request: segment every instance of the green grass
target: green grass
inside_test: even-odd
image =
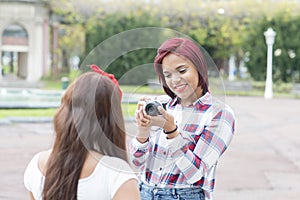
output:
[[[56,81],[52,80],[44,80],[42,81],[44,85],[43,89],[52,90],[60,90],[62,89],[62,85],[61,81],[55,80]]]
[[[159,94],[164,94],[163,90],[161,89],[153,89],[147,86],[135,86],[121,85],[120,87],[124,94],[125,93],[133,93],[150,94],[156,94],[161,95]]]
[[[0,112],[0,119],[6,118],[9,117],[53,117],[57,110],[58,109],[52,108],[50,109],[1,109]],[[122,109],[124,117],[125,116],[134,116],[135,110],[136,108],[136,104],[122,104]]]
[[[13,117],[53,117],[57,109],[50,109],[0,109],[0,118]],[[220,91],[220,85],[219,80],[212,79],[210,81],[211,91],[215,94],[219,94],[217,93],[224,94],[230,96],[259,96],[264,97],[264,82],[252,82],[253,86],[253,91]],[[123,93],[132,93],[151,94],[155,94],[160,95],[164,93],[162,89],[154,89],[147,86],[135,86],[121,85],[121,90],[122,88]],[[276,83],[278,84],[274,84],[274,97],[280,97],[295,98],[299,99],[300,95],[296,95],[289,92],[291,88],[291,84],[280,84]],[[60,90],[62,89],[62,85],[60,80],[55,81],[48,78],[44,78],[46,79],[42,80],[45,86],[43,89],[47,89]],[[136,104],[122,104],[122,109],[124,117],[130,117],[134,116],[135,111],[136,107]]]
[[[13,117],[53,117],[57,109],[52,108],[50,109],[1,109],[0,114],[0,118]]]
[[[135,113],[136,108],[136,104],[122,104],[122,111],[124,116],[127,117],[133,117]]]

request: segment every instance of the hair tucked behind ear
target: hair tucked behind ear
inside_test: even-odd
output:
[[[82,75],[69,86],[62,99],[61,105],[54,117],[54,121],[55,139],[51,155],[47,163],[46,177],[43,192],[43,200],[55,200],[60,199],[77,200],[77,190],[78,182],[82,168],[89,150],[93,150],[105,155],[118,157],[127,161],[125,137],[126,138],[124,121],[121,108],[121,100],[120,93],[115,84],[110,79],[95,72],[89,72]]]

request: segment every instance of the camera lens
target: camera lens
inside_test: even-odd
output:
[[[147,114],[151,116],[155,116],[160,114],[157,108],[158,106],[162,106],[161,105],[159,102],[155,101],[150,101],[152,102],[148,102],[145,107],[145,110]]]

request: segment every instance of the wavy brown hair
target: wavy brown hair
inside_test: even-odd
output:
[[[55,138],[52,151],[47,163],[46,177],[43,192],[43,200],[56,200],[60,199],[69,200],[77,200],[77,187],[83,165],[85,161],[88,151],[92,150],[105,155],[117,157],[127,161],[126,152],[126,147],[125,138],[126,138],[124,121],[121,108],[121,98],[118,89],[114,83],[107,77],[94,72],[89,72],[82,75],[73,82],[67,89],[62,99],[61,105],[54,117],[54,122]]]

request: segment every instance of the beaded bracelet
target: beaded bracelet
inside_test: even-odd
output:
[[[171,134],[175,132],[176,130],[177,132],[178,126],[176,125],[175,129],[171,131],[164,131],[166,130],[162,131],[166,134]]]

